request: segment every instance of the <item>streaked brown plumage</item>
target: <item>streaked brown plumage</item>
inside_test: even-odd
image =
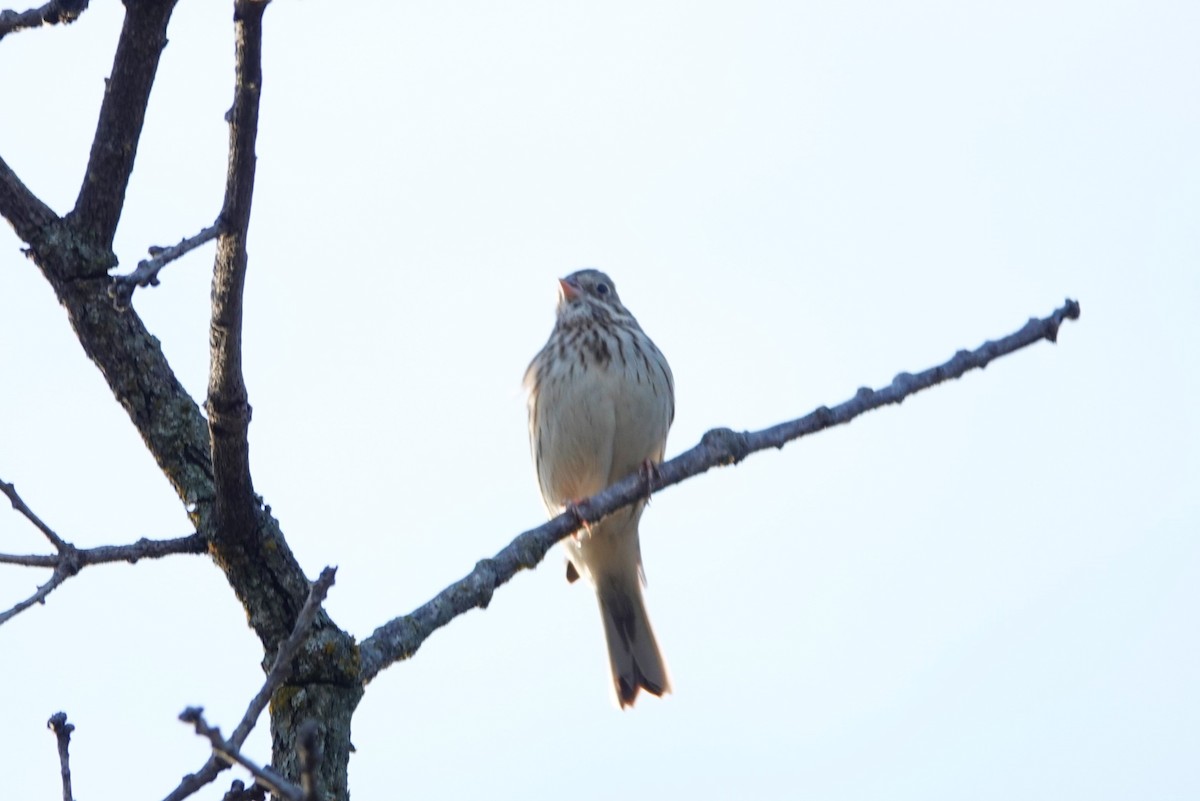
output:
[[[556,322],[549,339],[527,369],[531,444],[543,500],[551,514],[559,514],[570,502],[589,497],[647,464],[661,462],[674,412],[673,378],[666,360],[619,299],[611,279],[598,270],[580,270],[561,280]],[[634,702],[641,688],[657,696],[670,690],[669,678],[644,607],[638,525],[645,502],[618,511],[566,542],[569,581],[582,576],[594,585],[601,609],[617,701],[622,708]]]

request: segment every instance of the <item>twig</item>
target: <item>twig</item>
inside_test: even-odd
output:
[[[376,629],[360,646],[363,683],[369,682],[387,666],[411,656],[433,632],[473,608],[486,608],[495,589],[510,580],[518,571],[535,567],[555,543],[588,523],[593,523],[616,510],[646,497],[648,483],[644,474],[633,474],[535,529],[522,533],[492,558],[481,560],[467,576],[452,584],[410,614],[395,618]],[[803,417],[754,432],[735,432],[728,429],[710,429],[698,445],[659,466],[650,479],[650,491],[657,491],[718,466],[738,463],[752,452],[779,447],[797,438],[845,423],[870,410],[899,402],[919,391],[983,367],[995,359],[1045,339],[1054,343],[1063,320],[1079,318],[1080,308],[1076,301],[1071,300],[1046,318],[1029,320],[1019,331],[970,351],[962,350],[945,363],[917,374],[899,373],[889,386],[876,390],[861,387],[853,398],[832,408],[822,407]]]
[[[164,247],[153,246],[148,250],[152,258],[140,260],[134,271],[128,274],[114,276],[108,292],[120,308],[127,308],[137,287],[155,286],[159,284],[158,274],[168,264],[217,237],[221,229],[221,220],[218,220],[195,235],[182,239],[176,246]]]
[[[68,547],[67,543],[63,540],[29,508],[17,492],[14,485],[0,480],[0,492],[8,497],[14,509],[18,511],[33,523],[47,538],[55,548],[61,552]]]
[[[61,23],[68,24],[76,20],[88,6],[90,0],[52,0],[42,6],[22,12],[7,10],[0,11],[0,40],[6,35],[20,30]]]
[[[228,746],[235,750],[240,749],[276,690],[281,686],[296,655],[308,635],[324,600],[336,577],[336,568],[326,566],[316,581],[312,582],[308,596],[297,618],[291,633],[279,649],[262,687],[251,701],[241,721],[228,741]],[[181,801],[216,779],[217,775],[228,766],[217,758],[210,758],[197,773],[186,775],[178,786],[163,801]],[[190,708],[182,714],[186,715],[195,708]]]
[[[77,573],[81,566],[79,561],[78,550],[60,537],[31,510],[16,491],[13,484],[0,481],[0,492],[7,496],[15,509],[32,522],[47,538],[58,551],[54,572],[49,581],[42,585],[29,597],[0,614],[0,626],[23,611],[35,605],[44,603],[47,596],[68,578]]]
[[[71,543],[64,540],[33,512],[18,494],[13,484],[0,480],[0,493],[8,497],[13,507],[37,527],[55,547],[57,554],[27,554],[21,555],[0,553],[0,563],[53,568],[54,572],[49,581],[39,587],[33,595],[0,614],[0,626],[31,606],[44,603],[47,596],[67,579],[79,572],[82,568],[91,564],[120,561],[134,563],[143,558],[158,558],[175,553],[205,553],[207,545],[198,534],[167,540],[151,540],[143,538],[130,545],[114,546],[100,546],[89,549],[78,549]]]
[[[201,554],[206,552],[207,547],[203,538],[198,533],[164,540],[140,539],[132,544],[109,546],[98,546],[86,549],[76,549],[74,553],[81,567],[98,564],[120,562],[135,564],[142,559],[155,559],[176,554]],[[61,554],[10,554],[0,553],[0,563],[33,567],[56,568],[62,560]]]
[[[261,767],[240,753],[239,749],[230,742],[223,739],[218,728],[209,726],[203,717],[203,709],[198,707],[189,707],[180,714],[179,719],[184,722],[193,724],[197,733],[210,741],[214,752],[219,758],[231,764],[237,764],[247,769],[258,782],[266,786],[274,793],[292,801],[305,801],[304,794],[301,788],[290,782],[269,767]]]
[[[39,586],[33,595],[26,599],[19,602],[9,609],[0,614],[0,626],[21,612],[37,604],[43,604],[49,594],[77,571],[77,567],[71,565],[68,561],[64,560],[54,572],[50,580]]]
[[[164,798],[164,801],[180,801],[189,797],[215,780],[222,771],[228,768],[228,764],[212,755],[197,773],[185,775],[178,786]]]
[[[262,687],[251,701],[241,721],[229,741],[240,748],[249,734],[274,693],[283,683],[293,660],[310,633],[312,625],[336,577],[336,567],[325,567],[317,580],[312,583],[308,597],[298,616],[292,632],[280,647]]]
[[[69,743],[71,734],[75,727],[67,721],[67,713],[59,711],[50,717],[47,724],[49,729],[56,735],[61,774],[63,793],[63,801],[73,801],[70,766],[69,761]]]

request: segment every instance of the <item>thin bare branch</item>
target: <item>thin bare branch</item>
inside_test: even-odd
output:
[[[290,782],[269,767],[262,767],[243,755],[238,748],[222,737],[219,728],[209,726],[203,717],[203,708],[189,707],[180,714],[179,719],[184,722],[193,724],[196,733],[207,738],[211,744],[215,755],[229,764],[237,764],[247,769],[259,783],[265,785],[274,793],[292,801],[304,801],[304,794],[301,788]]]
[[[89,5],[89,0],[53,0],[39,7],[21,12],[10,10],[0,11],[0,40],[8,34],[25,29],[57,24],[68,24],[75,21]]]
[[[77,573],[80,567],[77,549],[60,537],[33,512],[18,494],[13,484],[0,480],[0,492],[8,497],[14,508],[32,522],[47,538],[58,552],[52,576],[46,583],[40,586],[32,595],[0,614],[0,626],[28,608],[45,602],[45,598],[67,579]]]
[[[44,603],[47,596],[67,579],[77,572],[78,567],[70,562],[68,558],[64,558],[52,574],[51,579],[37,589],[33,595],[10,608],[0,614],[0,626],[20,613],[35,605]]]
[[[294,660],[302,645],[310,634],[313,624],[330,588],[335,583],[336,567],[326,567],[312,585],[307,599],[298,616],[292,632],[279,648],[265,682],[249,705],[241,721],[229,741],[239,749],[252,730],[262,712],[266,707],[275,691],[282,685]]]
[[[256,538],[259,523],[257,502],[250,473],[247,436],[251,412],[242,367],[242,337],[243,291],[248,259],[246,245],[254,187],[256,160],[255,150],[262,80],[262,17],[267,3],[238,0],[235,4],[236,70],[235,100],[229,116],[230,142],[224,203],[220,218],[225,224],[219,237],[214,268],[210,332],[210,367],[207,405],[217,499],[217,527],[214,534],[226,545]]]
[[[68,217],[75,229],[83,234],[97,247],[107,250],[111,249],[136,155],[150,94],[162,52],[167,42],[166,31],[176,0],[145,0],[125,3],[126,13],[110,77],[107,82],[86,171],[74,209]]]
[[[203,229],[198,234],[183,239],[174,246],[164,247],[153,246],[148,250],[152,258],[139,261],[135,270],[128,274],[115,276],[112,284],[109,288],[109,295],[113,297],[119,308],[128,308],[135,288],[140,287],[155,286],[159,284],[158,274],[168,264],[217,237],[222,226],[219,219],[211,225]]]
[[[43,603],[48,595],[66,580],[88,565],[119,561],[134,563],[143,558],[157,558],[176,553],[205,553],[207,545],[198,534],[169,540],[151,540],[144,538],[130,545],[116,546],[101,546],[89,549],[79,549],[60,537],[31,510],[17,492],[13,484],[0,480],[0,493],[8,497],[14,508],[32,522],[50,541],[59,553],[50,555],[29,554],[25,555],[0,554],[0,563],[37,567],[50,567],[55,569],[51,579],[39,587],[33,595],[0,614],[0,625],[32,606]]]
[[[63,801],[73,801],[69,760],[69,743],[71,734],[75,728],[73,724],[68,722],[66,713],[60,711],[50,717],[47,724],[49,729],[56,735],[60,764],[63,794]]]
[[[101,546],[78,550],[82,566],[116,562],[124,562],[134,564],[143,559],[159,559],[169,555],[184,554],[203,554],[207,552],[207,545],[203,537],[197,533],[174,538],[159,540],[142,538],[129,545]]]
[[[220,773],[229,767],[228,763],[219,759],[215,756],[211,756],[204,765],[197,773],[185,775],[178,786],[165,797],[163,801],[182,801],[214,781]]]
[[[971,351],[962,350],[945,363],[916,374],[899,373],[889,385],[879,390],[860,388],[854,397],[832,408],[822,407],[803,417],[754,432],[735,432],[726,428],[707,431],[699,444],[659,466],[650,477],[633,474],[598,494],[579,503],[543,525],[522,533],[492,558],[481,560],[468,575],[449,586],[413,612],[386,622],[361,644],[363,683],[369,682],[387,666],[411,656],[432,633],[472,608],[486,608],[495,589],[510,580],[518,571],[535,567],[555,543],[578,529],[657,491],[718,466],[735,464],[754,452],[770,448],[782,448],[787,442],[849,421],[866,412],[890,404],[897,404],[916,392],[963,375],[968,370],[981,369],[995,359],[1045,339],[1055,343],[1061,322],[1078,318],[1081,310],[1077,301],[1070,300],[1046,318],[1031,318],[1021,330]]]
[[[33,523],[47,538],[55,548],[61,552],[68,547],[67,543],[63,540],[28,507],[17,492],[14,485],[0,480],[0,492],[8,497],[14,509],[18,511]]]
[[[275,658],[262,687],[251,701],[242,719],[227,743],[234,750],[240,749],[276,690],[282,685],[297,654],[310,633],[323,602],[336,577],[336,568],[326,567],[310,587],[309,594],[296,620],[293,630],[277,651]],[[227,767],[225,762],[211,757],[197,773],[185,776],[180,785],[167,796],[163,801],[181,801],[211,782]],[[189,714],[190,708],[183,713]]]
[[[53,568],[57,566],[61,560],[60,556],[56,554],[8,554],[0,553],[0,564],[9,564],[21,566],[32,567]]]
[[[75,550],[73,558],[77,559],[80,568],[92,565],[117,562],[135,564],[142,559],[155,559],[177,554],[204,554],[208,548],[202,537],[196,534],[162,540],[140,539],[132,544],[109,546],[99,546],[92,548]],[[0,563],[35,567],[56,568],[63,559],[60,554],[0,554]]]

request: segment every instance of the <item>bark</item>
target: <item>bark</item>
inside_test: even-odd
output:
[[[175,0],[127,0],[125,19],[98,120],[97,131],[75,209],[61,218],[34,196],[0,159],[0,211],[29,246],[28,253],[51,285],[88,357],[95,363],[188,512],[215,563],[222,569],[263,645],[265,668],[293,627],[310,585],[267,506],[252,490],[246,441],[250,409],[240,366],[241,291],[247,264],[245,246],[253,187],[254,140],[261,83],[261,24],[265,3],[240,0],[236,5],[238,80],[231,123],[231,146],[223,229],[215,267],[209,420],[180,384],[159,345],[133,309],[114,303],[116,281],[108,273],[117,262],[112,246]],[[346,771],[350,748],[349,722],[362,693],[357,645],[321,611],[283,686],[275,693],[271,705],[274,765],[288,778],[298,782],[296,726],[309,718],[318,721],[323,755],[317,780],[326,798],[348,798]]]

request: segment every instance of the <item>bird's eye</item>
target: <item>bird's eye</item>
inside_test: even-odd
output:
[[[607,284],[603,282],[599,282],[596,286],[595,290],[597,294],[602,296],[606,295],[610,292],[610,288]]]

